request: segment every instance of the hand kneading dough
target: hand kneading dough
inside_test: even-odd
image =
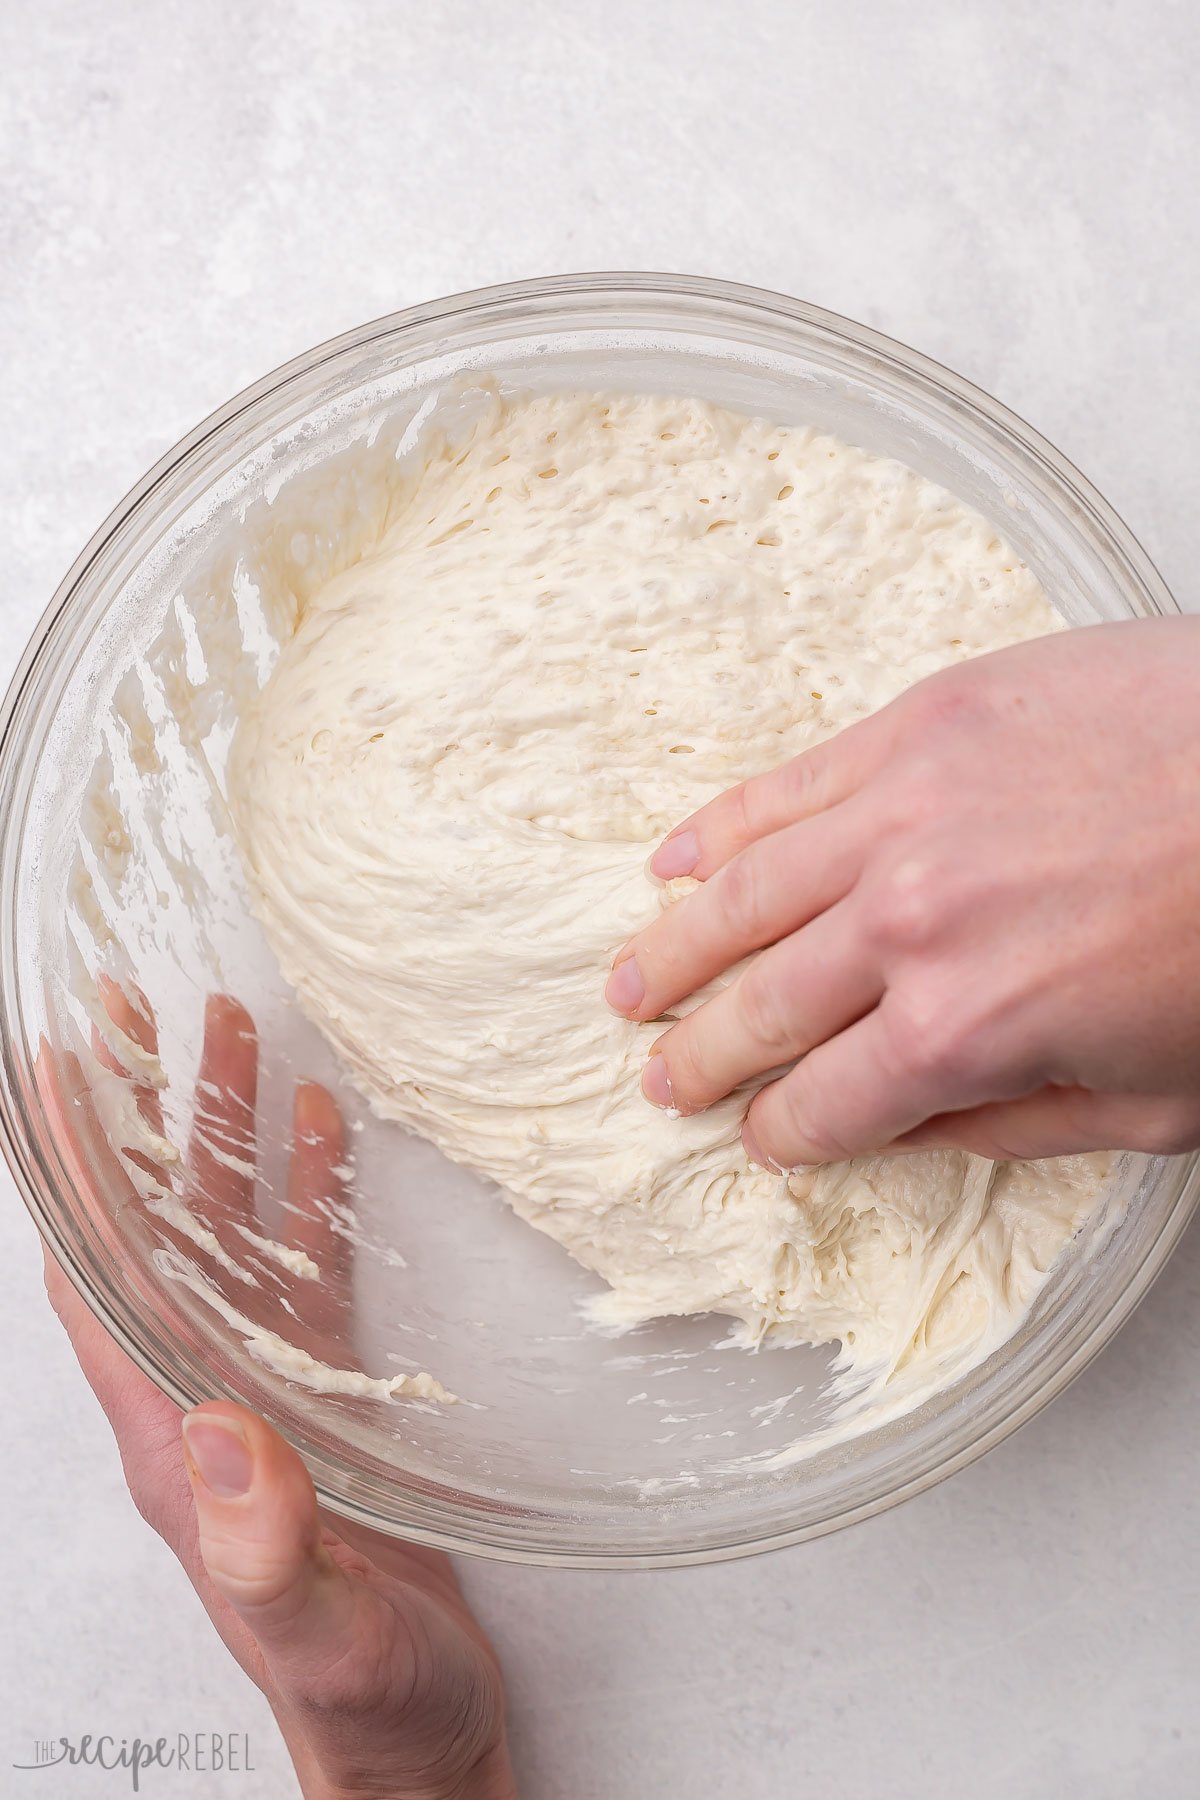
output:
[[[744,1322],[745,1334],[837,1345],[848,1384],[926,1392],[977,1362],[1016,1328],[1050,1264],[1096,1201],[1104,1159],[998,1166],[955,1153],[857,1161],[781,1178],[749,1167],[738,1140],[747,1091],[687,1120],[664,1116],[639,1095],[639,1074],[660,1025],[634,1026],[608,1013],[601,994],[614,950],[687,884],[663,892],[643,871],[655,840],[708,797],[807,748],[949,662],[1060,627],[1042,591],[984,520],[913,471],[813,432],[749,420],[692,399],[589,395],[507,399],[483,394],[474,422],[453,439],[429,433],[399,478],[383,540],[310,603],[234,743],[230,801],[256,908],[285,974],[373,1106],[500,1184],[516,1211],[610,1284],[593,1311],[610,1324],[713,1310]]]

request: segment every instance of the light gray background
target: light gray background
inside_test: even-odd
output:
[[[1037,424],[1099,484],[1145,542],[1186,604],[1200,603],[1197,27],[1188,0],[924,5],[534,0],[205,4],[7,0],[0,7],[3,187],[0,197],[0,467],[6,526],[0,592],[3,676],[76,549],[150,462],[239,386],[324,337],[393,308],[480,283],[578,268],[639,267],[714,273],[784,289],[885,329],[972,377]],[[851,1532],[757,1562],[656,1576],[577,1575],[469,1565],[468,1587],[506,1658],[518,1768],[525,1800],[787,1799],[1176,1800],[1200,1792],[1196,1385],[1200,1370],[1200,1235],[1192,1233],[1140,1315],[1072,1390],[1016,1439],[932,1495]],[[148,1779],[146,1790],[274,1800],[295,1790],[264,1705],[223,1653],[171,1558],[134,1515],[107,1430],[44,1303],[33,1231],[6,1178],[0,1181],[0,1279],[8,1358],[0,1484],[0,1792],[66,1799],[124,1791],[121,1776],[9,1774],[39,1733],[249,1730],[256,1776]]]

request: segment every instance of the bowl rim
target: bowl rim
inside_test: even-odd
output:
[[[131,524],[150,509],[157,491],[195,462],[205,447],[273,396],[351,353],[433,323],[453,323],[530,302],[582,302],[622,296],[731,305],[802,327],[869,357],[1011,441],[1068,493],[1098,534],[1114,546],[1154,613],[1177,614],[1179,607],[1144,548],[1109,503],[1057,448],[1016,413],[955,372],[885,334],[826,309],[768,289],[707,277],[665,273],[609,271],[534,278],[464,291],[389,313],[330,338],[278,366],[215,409],[164,453],[109,512],[69,568],[34,626],[0,703],[0,868],[7,873],[22,837],[26,808],[14,810],[14,790],[31,752],[19,728],[40,680],[51,675],[80,588],[94,564]],[[578,1568],[644,1568],[707,1564],[784,1547],[856,1523],[917,1495],[979,1458],[1035,1416],[1080,1374],[1127,1320],[1165,1266],[1200,1199],[1200,1153],[1184,1159],[1178,1192],[1156,1235],[1114,1301],[1051,1375],[971,1440],[871,1496],[819,1520],[717,1545],[602,1551],[490,1538],[485,1531],[463,1532],[415,1523],[388,1524],[368,1506],[316,1483],[320,1505],[367,1528],[387,1531],[430,1546],[498,1561]],[[183,1410],[212,1396],[189,1387],[149,1355],[78,1265],[41,1188],[55,1186],[22,1124],[20,1071],[13,1066],[13,1044],[25,1041],[7,954],[0,954],[0,1144],[10,1173],[44,1241],[89,1308],[133,1363]]]

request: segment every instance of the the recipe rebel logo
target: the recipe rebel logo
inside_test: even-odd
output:
[[[177,1775],[254,1773],[248,1733],[181,1732],[150,1738],[87,1733],[74,1737],[63,1735],[35,1740],[31,1757],[11,1763],[15,1771],[36,1774],[51,1769],[96,1768],[124,1775],[130,1792],[142,1793],[142,1777],[151,1770]],[[62,1790],[56,1784],[53,1791],[57,1800]]]

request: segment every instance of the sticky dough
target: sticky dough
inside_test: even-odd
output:
[[[927,1390],[969,1367],[1010,1335],[1102,1186],[1102,1158],[1001,1166],[953,1153],[858,1161],[783,1178],[749,1167],[738,1138],[748,1091],[687,1120],[664,1116],[639,1095],[639,1074],[660,1025],[632,1026],[609,1013],[601,995],[613,951],[682,889],[660,890],[643,868],[656,839],[710,796],[817,743],[945,664],[1061,626],[1041,588],[984,520],[914,471],[814,432],[751,420],[691,399],[588,395],[504,399],[493,393],[456,437],[426,433],[396,493],[380,543],[311,598],[237,735],[230,767],[230,802],[255,906],[284,972],[374,1108],[498,1183],[517,1212],[608,1283],[593,1312],[610,1325],[710,1311],[733,1316],[744,1334],[839,1346],[842,1379],[857,1389]]]

